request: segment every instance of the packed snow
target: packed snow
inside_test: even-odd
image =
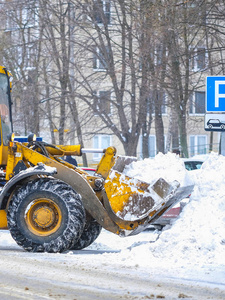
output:
[[[177,180],[183,186],[191,184],[195,185],[189,201],[178,218],[161,231],[146,231],[136,236],[122,238],[104,230],[93,244],[81,251],[69,251],[63,254],[42,254],[46,260],[53,259],[79,264],[84,264],[94,269],[98,268],[113,269],[134,269],[137,275],[145,273],[146,277],[150,275],[167,276],[193,281],[200,283],[204,282],[218,286],[225,292],[225,175],[225,157],[212,152],[203,164],[201,170],[187,171],[182,160],[177,155],[170,153],[164,155],[159,153],[154,159],[147,159],[133,163],[126,171],[127,175],[149,182],[153,182],[161,177],[170,182]],[[1,232],[1,245],[8,248],[15,247],[15,243],[7,232]],[[89,253],[98,253],[94,257]],[[33,258],[41,254],[32,254]]]
[[[164,230],[157,241],[150,245],[141,246],[141,249],[147,254],[152,264],[161,262],[165,257],[175,264],[210,264],[225,264],[225,178],[224,174],[225,166],[225,157],[212,152],[202,166],[200,170],[187,171],[184,167],[183,161],[175,154],[169,153],[166,155],[158,154],[154,160],[148,159],[134,163],[125,171],[128,176],[135,177],[148,182],[153,181],[160,177],[162,177],[169,182],[176,180],[183,186],[191,184],[194,184],[194,189],[189,202],[184,209],[179,218]],[[138,253],[137,248],[131,250],[134,256]]]
[[[119,261],[124,264],[138,265],[143,267],[164,266],[167,262],[173,266],[177,266],[182,267],[192,265],[197,265],[201,266],[208,265],[221,265],[224,272],[224,283],[225,281],[225,182],[225,178],[224,174],[225,166],[225,157],[212,152],[203,164],[201,169],[197,170],[189,171],[185,169],[183,161],[177,155],[170,153],[164,155],[160,153],[153,159],[146,159],[142,161],[134,162],[126,171],[127,175],[133,177],[149,182],[153,182],[160,177],[162,177],[169,182],[176,180],[183,186],[191,184],[195,185],[188,204],[184,208],[178,219],[174,220],[172,225],[167,225],[154,243],[139,242],[134,244],[117,254],[111,255],[107,254],[108,259],[114,260],[118,263]],[[95,246],[99,247],[96,240]]]
[[[178,155],[169,152],[169,153],[165,155],[160,153],[153,159],[146,159],[139,161],[133,162],[129,165],[125,167],[124,174],[130,177],[136,178],[151,184],[153,184],[160,178],[162,178],[171,184],[175,181],[179,182],[180,186],[192,185],[193,181],[190,175],[185,168],[182,160]]]
[[[170,199],[179,186],[193,186],[193,181],[186,170],[183,162],[178,156],[172,153],[168,153],[166,156],[160,153],[153,159],[146,159],[142,161],[134,161],[128,165],[126,165],[124,170],[120,177],[116,179],[111,190],[113,191],[110,200],[111,207],[118,217],[122,219],[131,221],[134,220],[141,219],[147,216],[153,211],[158,211],[166,201]],[[166,195],[166,188],[165,191],[165,196],[162,198],[153,188],[153,186],[159,179],[163,179],[171,186],[171,190]],[[127,195],[127,187],[134,193],[135,197],[131,197],[121,205],[118,205],[117,193],[123,195]],[[138,182],[142,181],[150,185],[143,191],[138,191]],[[118,172],[115,176],[115,171],[111,171],[110,178],[112,180],[118,176]],[[111,184],[111,181],[107,180],[107,184]]]

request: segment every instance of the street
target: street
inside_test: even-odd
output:
[[[104,246],[101,242],[111,237],[111,234],[103,231],[99,238],[100,243],[96,244],[97,249],[77,251],[73,251],[63,254],[31,253],[23,251],[12,241],[0,246],[0,273],[1,283],[0,296],[2,300],[21,299],[76,299],[80,300],[87,299],[176,299],[184,298],[199,299],[224,299],[224,285],[216,284],[201,280],[196,281],[194,278],[183,278],[172,275],[168,272],[163,274],[160,270],[152,269],[146,266],[146,269],[138,265],[130,266],[113,264],[110,258],[107,264],[107,258],[119,254],[118,248],[114,250],[104,250]],[[153,240],[154,233],[150,231],[136,237],[139,243],[144,243],[151,236]],[[5,232],[1,234],[5,238],[10,234]],[[122,243],[126,243],[125,239],[121,239]],[[124,244],[121,244],[122,249]]]

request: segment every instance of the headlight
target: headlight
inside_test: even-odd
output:
[[[15,134],[14,133],[10,133],[7,137],[10,142],[13,142],[15,137]]]
[[[36,134],[31,133],[30,135],[29,133],[28,140],[29,143],[32,142],[36,141]]]

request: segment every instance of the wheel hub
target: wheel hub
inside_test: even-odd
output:
[[[31,232],[37,235],[42,236],[48,236],[53,233],[57,231],[61,224],[61,217],[62,219],[61,211],[57,204],[51,200],[47,199],[43,198],[45,199],[38,199],[31,202],[28,207],[25,214],[25,220],[28,227]]]
[[[44,207],[40,207],[35,210],[33,214],[34,221],[36,224],[38,226],[42,228],[46,228],[50,226],[54,223],[55,217],[54,211],[50,208],[45,206]]]

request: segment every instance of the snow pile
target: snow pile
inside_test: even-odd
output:
[[[143,218],[147,216],[153,211],[158,211],[162,206],[166,199],[167,193],[164,199],[159,196],[151,187],[155,182],[161,178],[165,180],[176,190],[178,186],[194,185],[192,180],[191,180],[187,170],[186,171],[183,161],[176,154],[170,153],[164,155],[160,153],[153,159],[146,159],[142,161],[135,161],[128,165],[126,165],[122,174],[119,178],[119,181],[115,180],[116,176],[114,170],[110,176],[111,181],[106,181],[106,185],[111,185],[113,181],[113,187],[111,187],[112,193],[110,200],[111,207],[118,217],[122,219],[131,221]],[[150,187],[143,192],[138,192],[138,181],[140,180],[150,184]],[[128,193],[128,189],[133,193],[134,197],[131,196],[121,204],[117,196],[124,195],[124,201]]]
[[[125,167],[124,174],[130,177],[139,179],[148,183],[153,184],[160,178],[162,178],[168,182],[168,183],[172,184],[175,180],[179,182],[181,186],[189,185],[194,184],[190,177],[188,172],[185,168],[183,161],[181,160],[179,156],[173,153],[169,153],[165,155],[160,153],[153,159],[145,159],[141,161],[134,162],[129,165]]]
[[[188,177],[192,177],[195,183],[195,187],[189,202],[185,207],[179,218],[175,220],[173,226],[167,226],[160,235],[157,241],[153,243],[141,243],[123,251],[118,255],[117,259],[130,264],[134,263],[143,266],[165,266],[165,262],[170,262],[171,265],[178,265],[183,266],[187,264],[224,264],[225,250],[225,178],[224,174],[225,166],[225,157],[212,153],[203,165],[201,170],[188,171],[189,175],[187,177],[182,167],[181,159],[170,154],[166,155],[158,154],[154,160],[145,160],[134,165],[127,173],[142,180],[149,180],[152,176],[156,178],[160,175],[169,181],[174,180],[179,180],[181,184],[186,184]]]
[[[220,263],[224,262],[225,248],[225,178],[223,174],[225,169],[225,157],[212,153],[199,171],[191,171],[194,175],[195,183],[194,191],[191,196],[189,204],[185,207],[180,217],[169,230],[165,230],[160,237],[160,238],[151,249],[156,255],[158,257],[163,256],[163,254],[171,256],[176,261],[180,259],[185,260],[189,256],[193,257],[191,263],[214,263]]]

